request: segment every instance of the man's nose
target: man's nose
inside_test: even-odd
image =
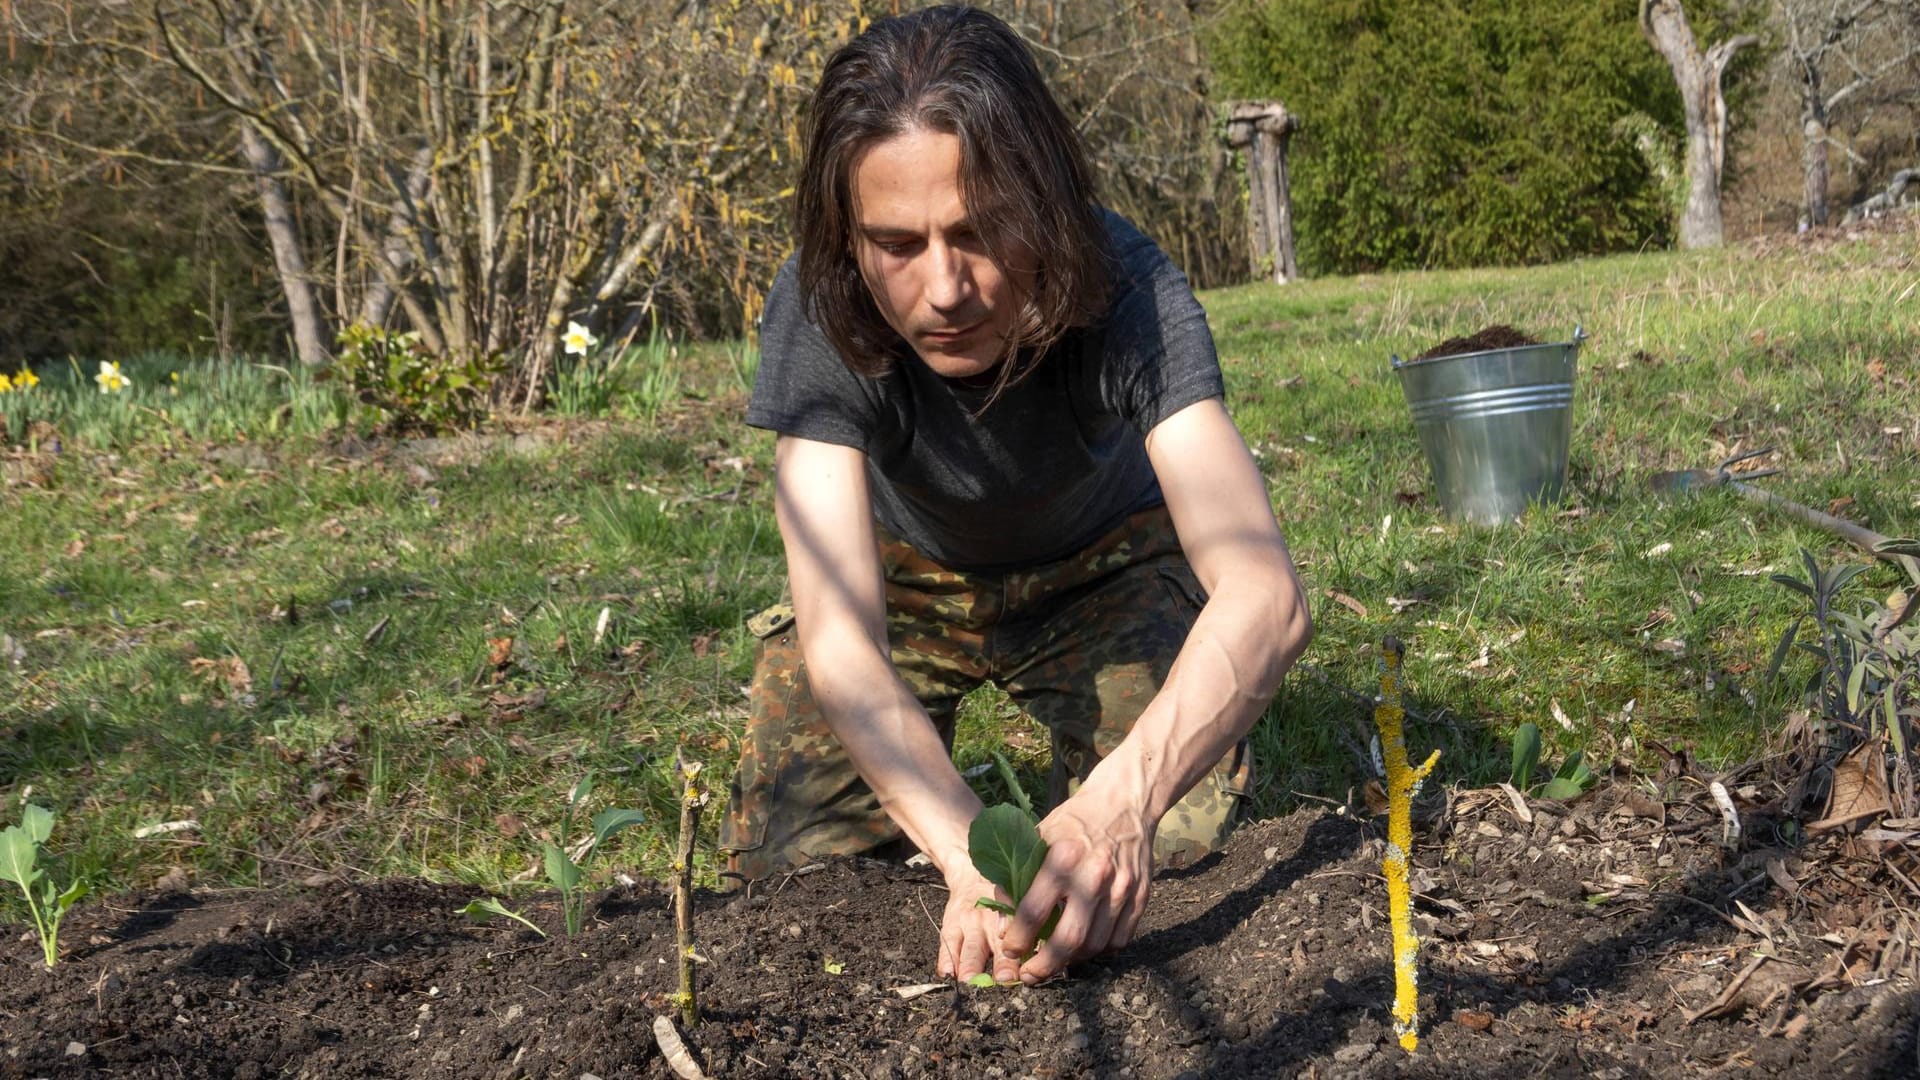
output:
[[[971,297],[973,285],[970,263],[965,255],[950,245],[934,243],[928,250],[930,261],[926,291],[927,304],[938,311],[952,311],[965,305]]]

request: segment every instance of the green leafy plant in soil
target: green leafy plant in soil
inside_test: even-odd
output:
[[[547,880],[561,893],[566,930],[570,937],[581,931],[586,898],[585,869],[608,838],[625,829],[646,822],[645,814],[636,809],[610,808],[593,815],[591,836],[577,861],[565,848],[551,840],[542,841],[543,864]],[[574,815],[591,793],[593,784],[590,772],[570,792],[559,835],[563,841],[571,832]]]
[[[84,880],[76,880],[62,890],[36,865],[41,847],[52,834],[53,814],[42,807],[30,804],[24,808],[21,823],[0,830],[0,879],[16,884],[25,896],[34,929],[42,947],[44,963],[50,969],[56,965],[59,957],[58,932],[65,915],[90,890]],[[41,885],[36,896],[35,884]]]
[[[1567,801],[1577,798],[1597,785],[1598,778],[1585,763],[1585,751],[1575,749],[1549,777],[1538,785],[1533,784],[1534,772],[1541,763],[1542,743],[1541,732],[1537,725],[1527,722],[1517,727],[1514,738],[1510,783],[1519,790],[1548,799]]]
[[[484,925],[496,917],[505,917],[521,924],[543,937],[547,937],[546,932],[519,912],[507,907],[503,902],[491,897],[477,897],[455,912],[466,916],[475,923]]]
[[[1037,821],[1029,811],[1013,804],[999,804],[985,809],[976,817],[969,830],[969,852],[976,869],[990,881],[1004,890],[1011,899],[1010,904],[989,896],[977,899],[975,904],[1013,918],[1045,859],[1048,846],[1037,832]],[[1036,945],[1051,936],[1063,911],[1057,906],[1041,927],[1036,938]],[[973,985],[985,987],[995,985],[992,974],[982,973],[971,980]]]

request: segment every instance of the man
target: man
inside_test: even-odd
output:
[[[762,327],[762,362],[746,420],[777,432],[775,509],[787,556],[792,615],[754,620],[761,642],[745,744],[720,842],[733,876],[754,880],[823,856],[877,851],[903,838],[931,858],[949,886],[936,964],[941,976],[1034,982],[1131,939],[1149,894],[1152,865],[1190,861],[1222,843],[1251,777],[1244,738],[1311,634],[1307,608],[1260,475],[1222,404],[1222,381],[1203,313],[1180,274],[1149,240],[1096,204],[1083,148],[1019,38],[1000,20],[974,9],[938,7],[877,22],[830,58],[812,101],[810,142],[796,196],[799,251],[772,286]],[[970,864],[966,832],[982,806],[949,759],[959,698],[992,680],[1053,733],[1051,809],[1039,826],[1050,853],[1012,920],[975,905],[996,891]],[[1036,933],[1057,904],[1064,913],[1036,952]]]

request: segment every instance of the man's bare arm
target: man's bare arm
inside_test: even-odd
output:
[[[953,767],[942,740],[924,710],[892,666],[886,632],[883,582],[872,519],[864,454],[853,448],[782,436],[776,447],[776,517],[783,537],[801,647],[813,695],[829,725],[889,815],[944,872],[957,861],[967,866],[966,830],[981,804]]]
[[[1157,823],[1250,729],[1312,634],[1308,609],[1258,469],[1220,401],[1214,398],[1182,409],[1149,432],[1146,445],[1187,559],[1210,595],[1160,690],[1119,746],[1096,766],[1078,792],[1041,823],[1052,849],[1001,942],[1003,951],[1021,956],[1034,946],[1037,929],[1058,902],[1066,907],[1052,937],[1021,969],[1021,978],[1035,982],[1061,970],[1070,961],[1130,942],[1150,891],[1152,841]]]

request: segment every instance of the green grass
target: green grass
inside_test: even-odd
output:
[[[783,567],[767,489],[772,439],[738,423],[757,353],[741,347],[651,348],[623,357],[618,389],[575,388],[569,417],[419,461],[393,445],[343,442],[327,389],[281,369],[140,358],[125,365],[136,392],[101,396],[86,370],[41,373],[37,411],[63,438],[0,458],[7,574],[0,574],[0,629],[25,652],[17,671],[0,656],[0,825],[28,798],[57,810],[56,858],[110,888],[143,887],[177,864],[208,885],[274,884],[323,872],[423,875],[498,890],[531,865],[540,832],[558,827],[568,787],[593,768],[597,805],[641,806],[661,824],[622,834],[608,864],[659,876],[670,858],[675,745],[707,759],[722,792],[736,749],[752,650],[741,619],[779,594]],[[1649,471],[1711,464],[1735,448],[1778,446],[1784,471],[1769,487],[1815,506],[1850,497],[1849,515],[1891,535],[1920,532],[1913,386],[1920,298],[1891,238],[1825,249],[1626,257],[1535,269],[1341,279],[1207,294],[1236,416],[1258,454],[1313,601],[1320,636],[1259,729],[1258,813],[1281,812],[1304,796],[1343,799],[1364,780],[1374,650],[1389,631],[1407,641],[1413,753],[1439,745],[1447,783],[1503,779],[1506,735],[1523,720],[1540,724],[1555,760],[1571,749],[1643,759],[1656,741],[1720,763],[1755,755],[1797,702],[1809,661],[1796,659],[1777,685],[1762,679],[1774,641],[1799,609],[1767,571],[1796,572],[1802,544],[1830,559],[1860,558],[1829,537],[1724,494],[1662,504],[1644,490]],[[1557,338],[1584,324],[1570,504],[1493,531],[1450,524],[1435,507],[1414,430],[1386,359],[1496,321]],[[969,767],[1007,744],[1029,790],[1044,790],[1045,738],[988,692],[962,710],[957,758]],[[197,831],[135,841],[137,827],[195,820]],[[1878,596],[1898,583],[1879,567],[1860,586]],[[992,771],[974,781],[991,798],[1002,792]],[[0,397],[0,411],[19,418],[22,395]]]

